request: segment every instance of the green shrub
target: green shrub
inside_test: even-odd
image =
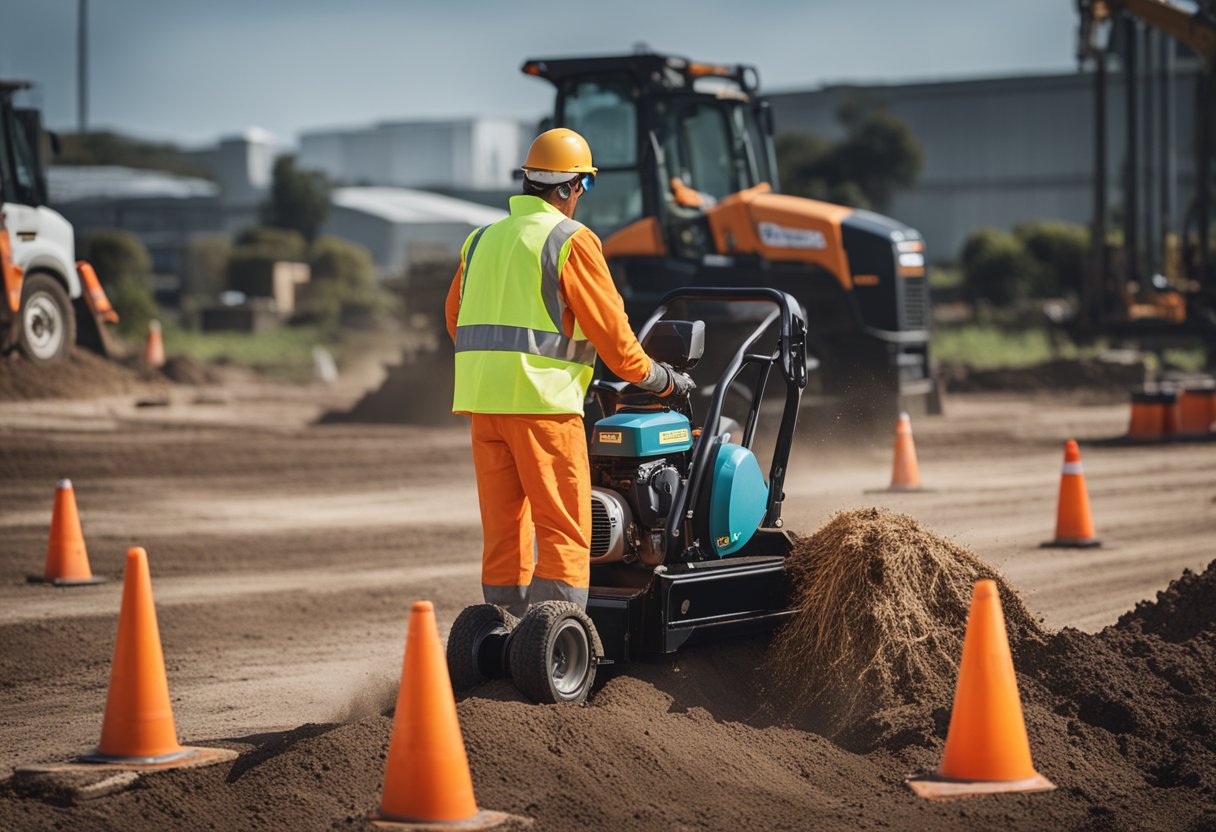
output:
[[[395,299],[378,285],[376,267],[366,247],[332,236],[322,236],[313,243],[309,250],[310,282],[300,287],[295,318],[297,323],[309,323],[332,329],[337,327],[343,320],[380,320],[395,311]]]
[[[1029,221],[1017,225],[1014,230],[1015,235],[1038,264],[1037,280],[1032,292],[1038,297],[1052,297],[1075,296],[1079,291],[1090,245],[1090,232],[1085,226],[1061,221]]]
[[[964,296],[971,301],[987,301],[997,305],[1009,305],[1021,302],[1030,297],[1039,280],[1039,266],[1021,241],[1012,234],[994,228],[980,228],[969,234],[961,254],[961,263],[964,274]]]
[[[151,258],[140,240],[128,232],[117,230],[101,230],[89,236],[83,246],[82,254],[93,266],[112,304],[120,317],[118,332],[125,337],[140,338],[146,333],[149,322],[160,316],[151,285]]]
[[[235,246],[248,252],[255,252],[272,260],[302,262],[308,259],[308,245],[303,235],[294,230],[264,226],[252,226],[241,232],[235,239]]]

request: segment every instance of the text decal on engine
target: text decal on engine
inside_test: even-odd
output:
[[[784,227],[773,223],[761,222],[758,226],[761,239],[764,244],[768,246],[783,248],[816,249],[826,249],[827,245],[825,236],[821,231],[808,229],[799,229]]]
[[[669,444],[685,442],[689,441],[689,432],[687,428],[670,430],[659,432],[659,444]]]
[[[622,433],[618,431],[600,431],[597,438],[599,442],[611,444],[622,444]]]

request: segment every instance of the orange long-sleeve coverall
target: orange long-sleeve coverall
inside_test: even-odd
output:
[[[500,604],[519,616],[532,603],[552,599],[574,600],[585,606],[590,573],[591,506],[589,465],[582,415],[473,414],[471,418],[472,444],[483,530],[483,591],[487,602]],[[625,381],[639,382],[649,374],[652,365],[629,325],[621,297],[610,276],[598,236],[585,226],[571,237],[569,253],[558,282],[566,305],[563,320],[564,334],[572,338],[575,320],[608,368]],[[452,282],[445,306],[447,330],[455,341],[463,268],[463,260]]]

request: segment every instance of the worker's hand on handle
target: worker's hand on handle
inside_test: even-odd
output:
[[[686,374],[677,372],[669,365],[663,362],[652,361],[651,368],[647,376],[634,385],[646,391],[654,393],[660,397],[677,396],[684,396],[695,387],[695,383]]]

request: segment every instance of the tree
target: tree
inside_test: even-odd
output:
[[[174,174],[214,180],[214,175],[206,166],[174,144],[153,142],[137,139],[106,131],[84,133],[62,134],[60,138],[60,152],[55,156],[54,164],[58,166],[99,165],[114,165],[149,170],[156,170]]]
[[[102,230],[93,234],[85,241],[83,255],[93,266],[120,318],[118,329],[123,336],[140,337],[147,331],[148,323],[159,316],[151,285],[151,259],[146,249],[137,237],[122,230]]]
[[[776,144],[779,174],[784,190],[790,194],[835,202],[853,207],[885,207],[896,190],[914,184],[923,164],[923,155],[919,144],[905,121],[880,109],[869,108],[849,99],[842,104],[837,115],[848,130],[845,139],[835,143],[813,134],[802,132],[787,132],[778,137]]]
[[[270,198],[263,207],[263,222],[267,225],[282,229],[290,229],[298,232],[307,240],[313,240],[329,212],[329,183],[324,174],[318,171],[305,170],[296,167],[295,157],[291,155],[281,155],[275,160]]]
[[[919,143],[906,122],[884,111],[878,110],[869,113],[852,129],[847,139],[836,148],[835,159],[840,167],[843,180],[855,182],[873,205],[881,209],[887,206],[895,190],[908,187],[915,183],[923,164],[923,156]]]

